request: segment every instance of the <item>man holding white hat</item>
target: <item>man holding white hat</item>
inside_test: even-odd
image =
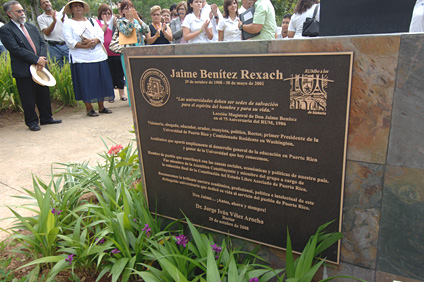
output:
[[[63,121],[53,119],[51,109],[51,105],[49,88],[38,84],[33,81],[30,70],[30,66],[34,64],[37,71],[43,71],[47,61],[47,54],[46,43],[35,26],[26,22],[26,17],[23,9],[21,5],[18,1],[12,0],[4,4],[3,8],[11,20],[0,29],[0,38],[6,48],[10,53],[12,72],[12,76],[16,79],[16,83],[24,112],[25,122],[31,131],[36,131],[40,130],[39,124],[53,124],[60,123]],[[39,119],[34,106],[37,105],[40,117]]]
[[[39,0],[41,8],[44,10],[44,13],[38,16],[37,19],[38,24],[47,42],[48,46],[48,51],[51,59],[56,59],[56,60],[61,68],[63,66],[64,60],[67,61],[69,56],[69,49],[65,42],[62,30],[64,22],[68,19],[64,12],[62,7],[62,10],[58,12],[52,8],[52,3],[48,0]]]

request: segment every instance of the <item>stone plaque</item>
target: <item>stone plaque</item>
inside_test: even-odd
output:
[[[146,195],[151,211],[170,219],[181,219],[183,211],[193,223],[204,228],[281,249],[285,248],[287,227],[290,231],[294,250],[301,252],[310,235],[314,234],[319,225],[335,219],[329,231],[340,231],[350,96],[352,61],[353,53],[341,53],[187,56],[129,56],[129,62],[138,137]],[[339,245],[326,252],[328,261],[339,262]]]

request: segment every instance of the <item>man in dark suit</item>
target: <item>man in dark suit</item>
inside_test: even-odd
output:
[[[5,11],[11,20],[6,24],[0,28],[0,38],[5,48],[9,50],[11,59],[12,75],[16,80],[18,90],[24,112],[25,122],[31,131],[36,131],[40,130],[39,124],[50,124],[61,123],[61,120],[56,120],[52,118],[50,95],[48,86],[42,86],[34,82],[31,77],[30,68],[31,64],[36,64],[37,70],[41,70],[47,64],[47,52],[46,43],[34,25],[25,23],[26,19],[24,11],[19,2],[13,0],[8,2],[3,5]],[[39,119],[35,110],[35,104],[37,106],[40,117]]]

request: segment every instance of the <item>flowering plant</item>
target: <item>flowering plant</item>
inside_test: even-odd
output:
[[[109,149],[108,153],[110,156],[114,156],[118,155],[118,154],[123,148],[123,146],[119,144],[118,145],[112,146],[110,150]]]

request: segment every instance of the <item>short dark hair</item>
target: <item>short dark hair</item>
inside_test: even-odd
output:
[[[175,3],[173,3],[170,7],[169,9],[171,12],[175,9],[177,8],[177,4]]]
[[[11,11],[11,6],[15,5],[20,4],[19,2],[15,0],[10,0],[12,1],[9,1],[3,4],[3,8],[7,15],[7,12]]]
[[[102,13],[106,11],[110,11],[112,14],[112,11],[110,7],[108,6],[110,5],[105,4],[101,4],[98,9],[98,18],[99,20],[103,19],[101,17]]]
[[[120,7],[120,11],[123,12],[124,9],[128,6],[133,6],[133,3],[129,0],[123,0],[121,3]],[[125,14],[122,15],[125,17]]]
[[[293,14],[287,13],[289,14],[285,14],[283,17],[283,19],[287,18],[291,19],[292,15]]]

